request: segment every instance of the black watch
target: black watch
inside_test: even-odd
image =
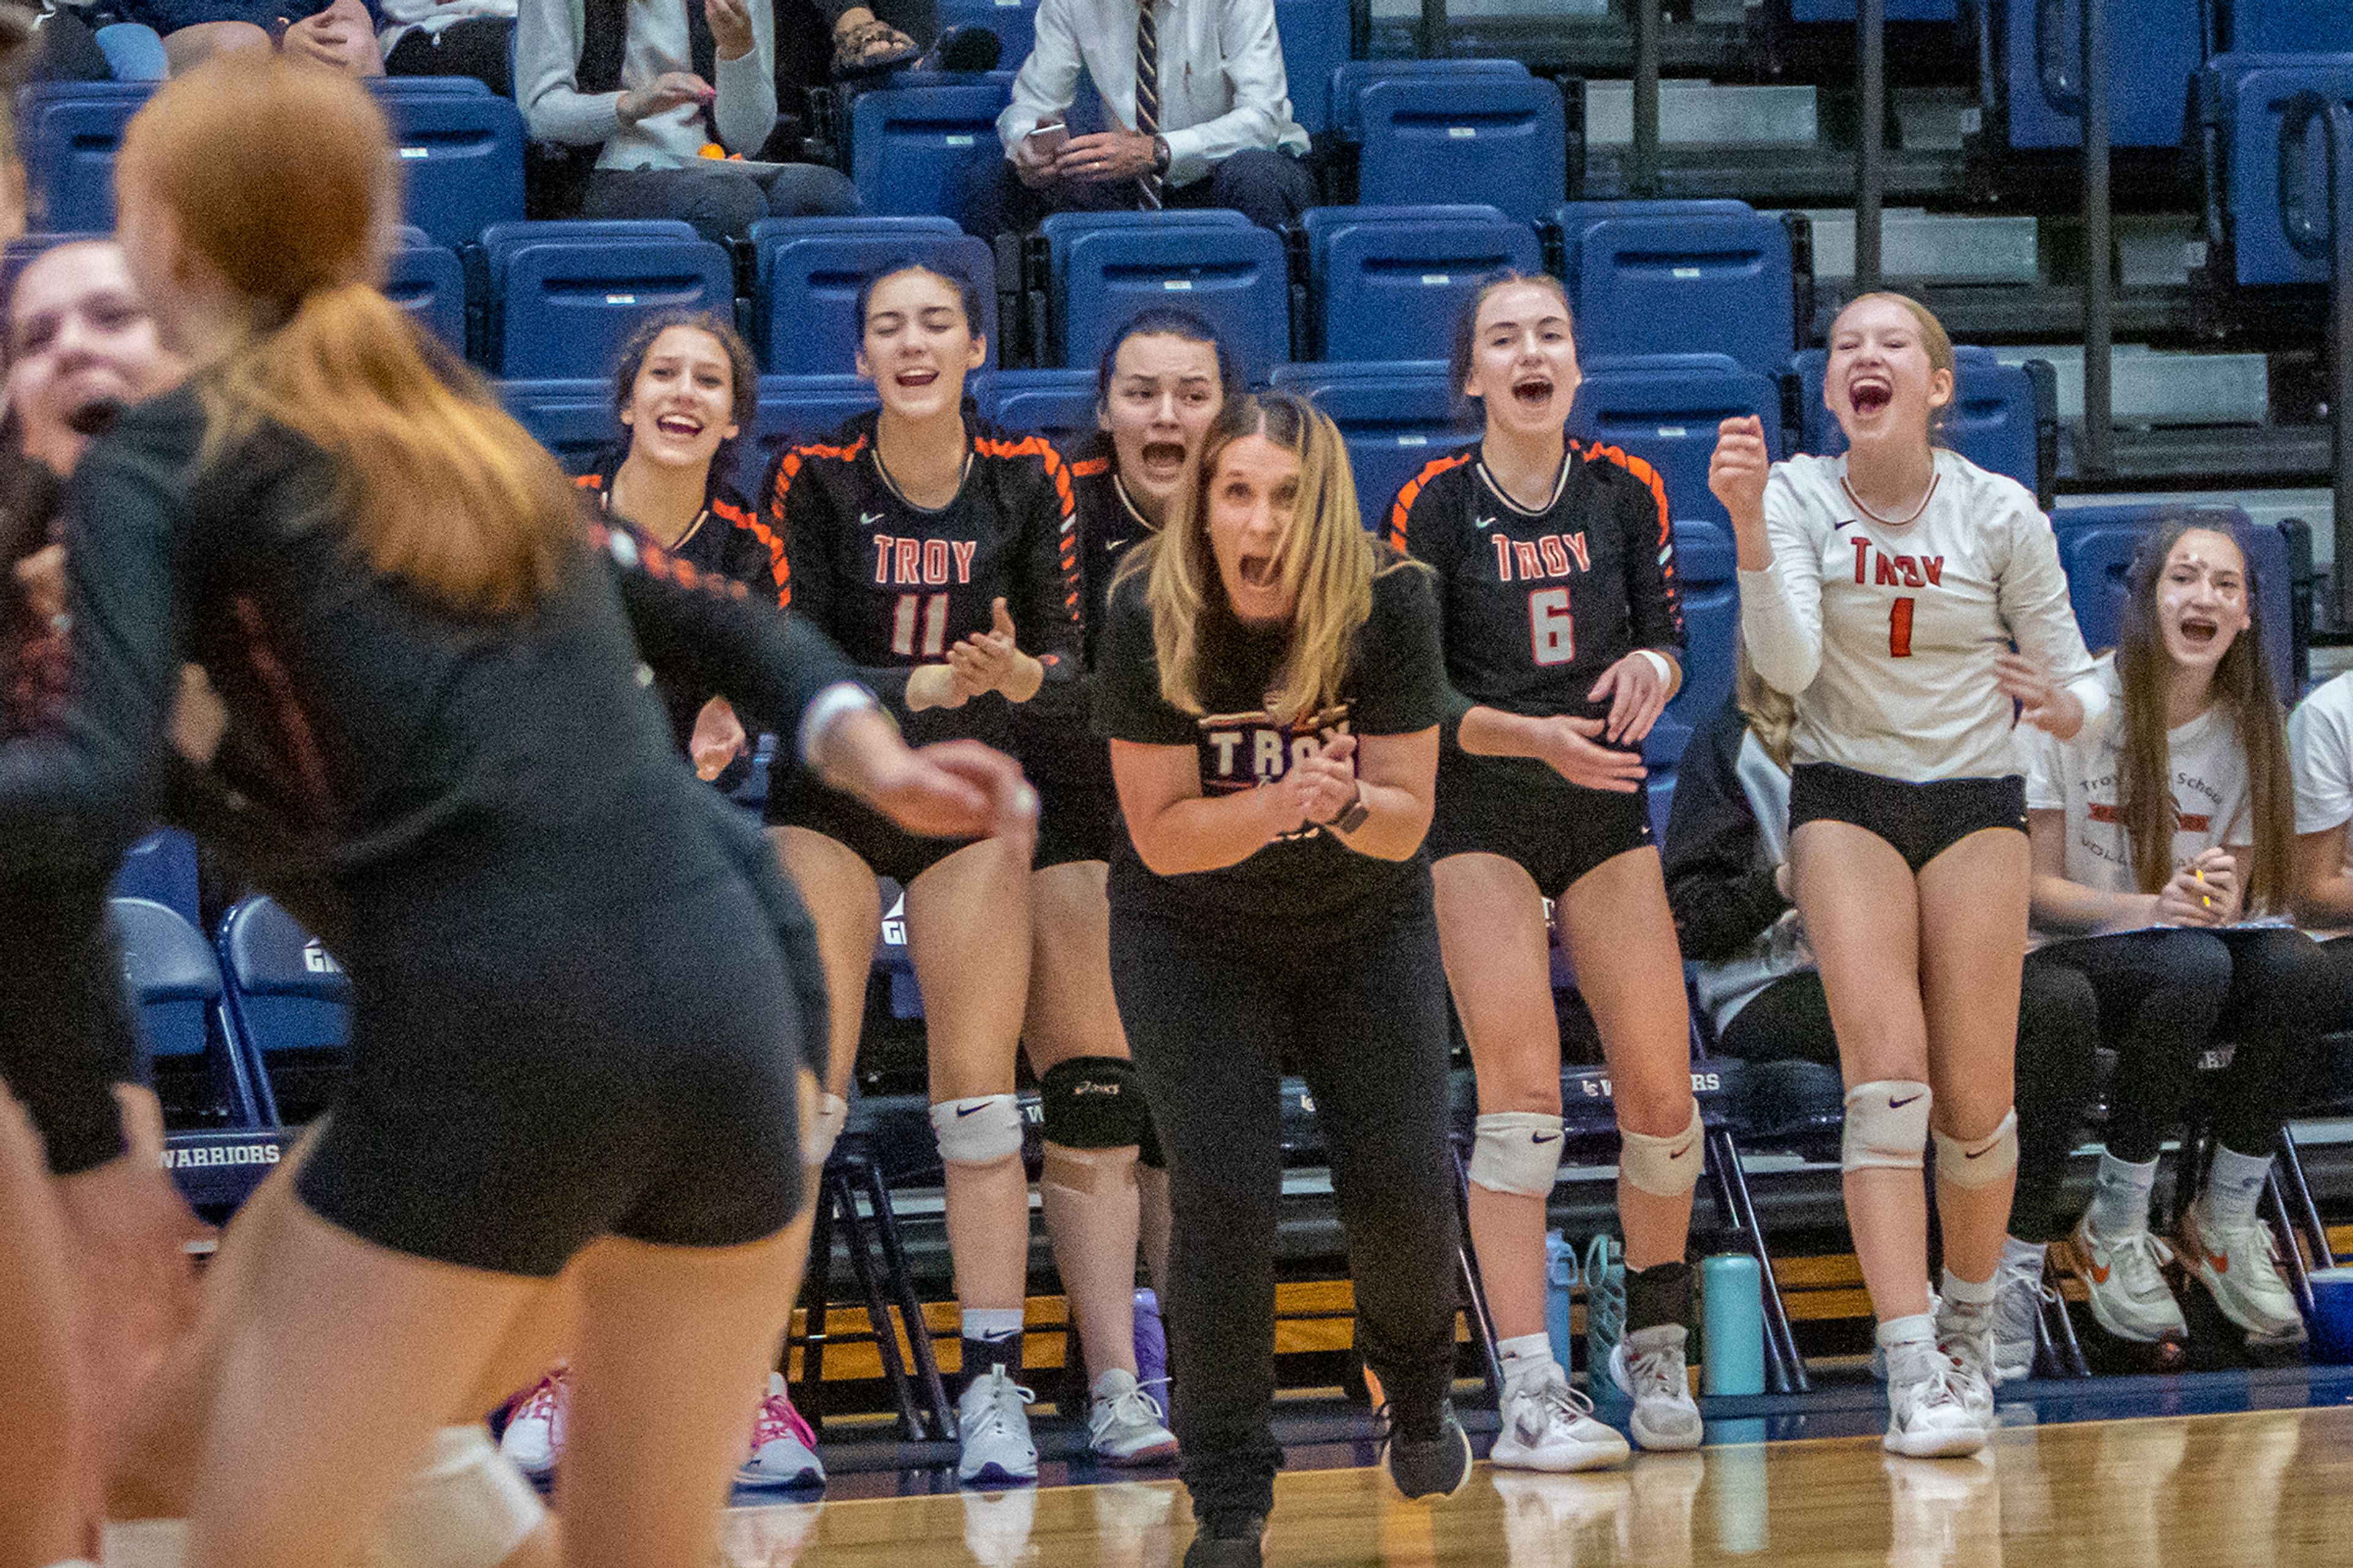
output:
[[[1362,826],[1369,817],[1369,805],[1365,800],[1360,781],[1357,781],[1349,803],[1328,825],[1342,835],[1352,834]]]
[[[1171,166],[1172,153],[1165,136],[1155,135],[1155,144],[1154,162],[1151,169],[1155,174],[1165,175]]]

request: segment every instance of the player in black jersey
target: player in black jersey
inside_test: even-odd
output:
[[[1040,1199],[1092,1381],[1089,1433],[1099,1457],[1135,1464],[1171,1454],[1176,1443],[1164,1426],[1166,1386],[1136,1390],[1134,1279],[1139,1230],[1155,1285],[1166,1286],[1168,1179],[1112,994],[1106,879],[1120,829],[1106,745],[1086,713],[1035,702],[1017,710],[1017,752],[1040,795],[1040,821],[1032,885],[1033,951],[1022,1037],[1041,1088],[1045,1141]],[[1241,390],[1216,331],[1192,313],[1163,309],[1139,313],[1106,350],[1098,367],[1098,436],[1086,456],[1072,462],[1085,612],[1086,667],[1091,670],[1113,572],[1126,547],[1160,529],[1219,409]]]
[[[780,598],[839,643],[915,739],[962,737],[1008,743],[1011,706],[1076,682],[1080,647],[1079,574],[1071,472],[1043,437],[1006,436],[980,423],[963,395],[965,377],[987,359],[972,285],[911,264],[877,275],[860,294],[858,373],[874,382],[881,404],[828,439],[780,453],[765,488],[765,512],[781,552]],[[942,1154],[968,1384],[960,1404],[961,1480],[1030,1481],[1037,1468],[1018,1375],[1029,1223],[1014,1074],[1029,963],[1029,842],[948,843],[914,838],[797,771],[773,786],[768,817],[818,923],[833,1007],[829,1112],[848,1089],[881,911],[878,876],[905,885],[908,942],[926,1009],[933,1120]]]
[[[1556,279],[1506,275],[1488,283],[1466,308],[1458,329],[1451,383],[1482,409],[1482,441],[1430,465],[1396,498],[1392,541],[1437,570],[1451,693],[1430,842],[1447,972],[1477,1069],[1480,1111],[1471,1167],[1470,1222],[1499,1332],[1505,1384],[1496,1463],[1558,1471],[1621,1459],[1625,1440],[1595,1420],[1553,1357],[1545,1331],[1545,1214],[1561,1149],[1559,1028],[1550,984],[1546,904],[1603,1040],[1622,1142],[1618,1194],[1628,1260],[1625,1331],[1605,1374],[1633,1402],[1631,1431],[1644,1448],[1691,1448],[1702,1428],[1683,1375],[1691,1279],[1683,1253],[1704,1140],[1689,1073],[1689,1026],[1676,940],[1647,809],[1640,745],[1679,684],[1683,636],[1664,489],[1650,466],[1616,449],[1567,442],[1564,426],[1580,378],[1567,304]]]

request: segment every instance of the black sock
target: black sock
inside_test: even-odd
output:
[[[1016,1330],[999,1337],[981,1338],[966,1335],[962,1337],[962,1363],[967,1385],[985,1374],[991,1366],[1002,1368],[1008,1381],[1018,1383],[1022,1375],[1023,1331]]]
[[[1628,1268],[1625,1278],[1626,1313],[1623,1331],[1628,1335],[1645,1329],[1671,1325],[1687,1325],[1691,1315],[1692,1273],[1689,1264],[1680,1261],[1638,1269]]]

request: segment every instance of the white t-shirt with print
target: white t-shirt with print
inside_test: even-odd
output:
[[[2295,831],[2300,835],[2325,832],[2353,820],[2353,672],[2337,677],[2314,690],[2296,708],[2288,721],[2287,732],[2295,785]],[[2348,836],[2347,868],[2353,870],[2353,836]]]

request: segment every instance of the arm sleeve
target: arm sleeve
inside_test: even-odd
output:
[[[2021,489],[2010,503],[2009,529],[2013,545],[2000,590],[2000,610],[2020,650],[2037,661],[2054,681],[2076,696],[2083,705],[2087,727],[2106,712],[2111,701],[2105,683],[2099,679],[2073,611],[2066,579],[2050,522]]]
[[[1082,63],[1068,0],[1041,0],[1034,17],[1035,39],[1031,52],[1018,68],[1008,105],[996,122],[1006,155],[1009,160],[1020,141],[1050,115],[1069,110],[1074,100]]]
[[[1163,132],[1170,153],[1169,180],[1176,184],[1188,183],[1238,151],[1277,148],[1290,122],[1286,69],[1281,51],[1271,0],[1222,0],[1218,33],[1221,58],[1215,66],[1227,79],[1234,106],[1224,114],[1202,123]],[[1183,62],[1188,68],[1211,68],[1208,62]]]
[[[1620,508],[1626,542],[1623,563],[1633,645],[1639,648],[1683,650],[1686,641],[1670,510],[1662,478],[1647,463],[1628,469],[1642,484],[1624,487]]]
[[[2025,766],[2024,787],[2026,805],[2030,810],[2064,810],[2066,804],[2063,746],[2055,737],[2033,726],[2021,724],[2016,731],[2018,749]]]
[[[1373,616],[1358,635],[1358,657],[1366,662],[1349,723],[1356,734],[1375,736],[1415,733],[1442,724],[1447,710],[1447,691],[1432,574],[1419,565],[1389,560],[1376,568]]]
[[[778,115],[775,67],[775,0],[749,0],[754,33],[754,48],[734,60],[714,58],[712,85],[716,93],[712,119],[718,140],[732,153],[749,157],[756,154],[774,129]]]
[[[1099,731],[1113,739],[1155,745],[1193,745],[1199,729],[1195,721],[1168,703],[1161,693],[1151,614],[1144,597],[1142,578],[1121,584],[1111,595],[1099,650],[1093,691]]]
[[[1760,676],[1778,690],[1794,698],[1811,685],[1820,668],[1822,646],[1820,554],[1799,498],[1778,464],[1767,484],[1764,505],[1767,533],[1775,559],[1765,572],[1738,572],[1742,629],[1751,660]]]
[[[575,145],[599,145],[619,132],[619,93],[584,94],[578,89],[575,71],[582,44],[579,20],[569,0],[520,0],[517,16],[514,74],[517,96],[533,140]]]
[[[1789,906],[1776,886],[1773,866],[1764,863],[1760,826],[1737,773],[1737,755],[1747,727],[1736,707],[1728,702],[1685,752],[1678,773],[1664,847],[1664,871],[1670,904],[1683,957],[1697,962],[1718,961],[1738,955]]]
[[[2287,725],[2295,790],[2295,832],[2308,834],[2327,831],[2353,818],[2353,746],[2348,746],[2345,710],[2347,698],[2353,695],[2353,683],[2341,677],[2318,689],[2295,710]]]

